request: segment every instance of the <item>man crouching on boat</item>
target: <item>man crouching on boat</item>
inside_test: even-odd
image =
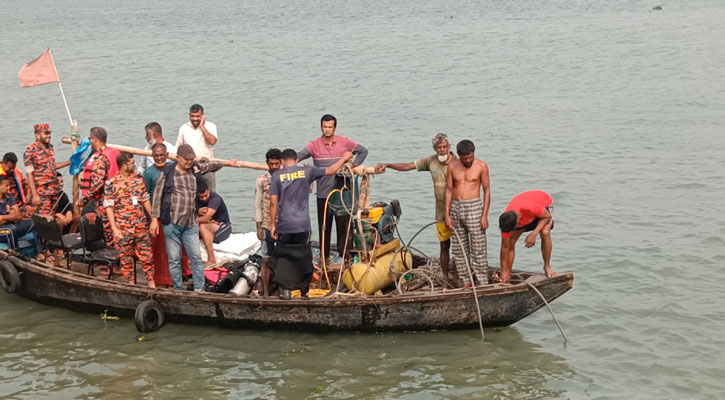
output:
[[[136,166],[133,156],[126,152],[120,152],[116,158],[118,173],[106,182],[103,191],[103,206],[111,228],[114,240],[114,246],[120,253],[120,264],[124,276],[129,283],[136,284],[134,274],[134,254],[136,254],[146,274],[148,287],[155,288],[153,255],[151,241],[147,227],[147,219],[145,212],[151,214],[151,204],[143,179],[136,171]]]
[[[553,199],[548,193],[538,190],[522,192],[513,198],[499,219],[502,238],[500,256],[501,270],[500,281],[504,283],[509,282],[515,255],[515,243],[524,232],[533,231],[525,239],[526,248],[533,247],[536,243],[536,236],[541,235],[541,248],[544,265],[544,271],[547,277],[552,277],[557,275],[551,270],[550,261],[552,249],[551,230],[554,226],[553,209]]]
[[[178,290],[183,290],[181,263],[182,245],[188,255],[191,265],[195,291],[202,291],[205,285],[204,266],[201,257],[198,218],[196,207],[196,200],[202,175],[209,172],[214,172],[225,166],[240,167],[240,161],[235,159],[222,162],[216,161],[195,163],[196,154],[190,145],[183,144],[177,148],[177,164],[167,164],[163,169],[157,180],[153,198],[151,214],[152,220],[149,229],[152,236],[156,236],[159,231],[159,221],[163,226],[169,263],[169,270],[174,288]]]

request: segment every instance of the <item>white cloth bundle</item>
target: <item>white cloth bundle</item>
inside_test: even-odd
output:
[[[226,240],[219,244],[215,243],[213,244],[217,265],[227,260],[238,260],[245,261],[260,248],[261,243],[257,237],[256,232],[250,232],[246,233],[232,233]],[[208,261],[208,256],[206,252],[205,247],[202,242],[201,249],[201,255],[204,262]]]

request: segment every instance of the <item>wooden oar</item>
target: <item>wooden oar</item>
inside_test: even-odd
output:
[[[151,156],[153,152],[137,148],[114,144],[107,143],[106,146],[122,151],[141,156]],[[264,163],[240,161],[237,167],[259,170],[268,170],[268,166]],[[376,172],[374,167],[370,167],[362,165],[352,168],[356,174],[367,174],[371,175],[385,173],[383,172]],[[72,142],[71,138],[67,137],[64,137],[60,140],[65,144],[71,144]],[[176,160],[176,153],[168,153],[169,159]],[[209,161],[215,161],[224,162],[228,160],[213,158]]]

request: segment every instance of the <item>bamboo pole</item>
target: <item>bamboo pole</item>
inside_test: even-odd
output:
[[[80,182],[80,173],[72,178],[72,184],[73,214],[76,215],[80,215],[80,211],[77,206],[79,196]],[[71,128],[73,135],[71,138],[71,148],[73,153],[78,149],[79,143],[77,132],[77,121]]]
[[[78,232],[78,227],[82,211],[78,206],[78,201],[80,194],[80,179],[81,175],[79,174],[72,176],[72,205],[73,219],[70,228],[70,232]],[[79,137],[77,131],[77,120],[72,120],[71,131],[72,135],[71,140],[71,148],[73,153],[76,151],[79,145]]]
[[[137,148],[115,144],[107,143],[106,146],[135,155],[144,156],[151,156],[152,152],[149,150],[145,150]],[[244,161],[240,161],[237,165],[238,167],[259,170],[268,170],[267,165],[262,163]],[[66,144],[70,144],[72,139],[64,136],[61,141]],[[174,161],[177,157],[175,153],[168,153],[168,157]],[[208,161],[226,162],[228,160],[213,158]]]
[[[126,146],[108,143],[107,142],[106,146],[122,151],[141,156],[151,156],[152,151]],[[240,162],[236,165],[241,168],[245,168],[257,170],[268,170],[268,166],[264,163],[244,161],[238,161]],[[356,174],[366,174],[370,175],[384,173],[382,172],[376,172],[374,167],[361,165],[353,168],[353,169]],[[71,144],[72,138],[64,137],[60,140],[66,144]],[[169,159],[176,160],[176,153],[168,153]],[[213,158],[210,161],[224,162],[229,160]]]

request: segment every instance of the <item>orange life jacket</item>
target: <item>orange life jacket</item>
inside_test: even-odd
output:
[[[20,199],[15,199],[20,203],[25,203],[25,195],[23,189],[23,179],[22,174],[16,167],[13,171],[13,176],[15,180],[17,188],[19,193]],[[3,166],[0,162],[0,175],[7,175],[6,171],[5,171]]]
[[[110,167],[106,179],[107,180],[115,176],[118,170],[116,159],[119,153],[118,149],[107,147],[102,150],[92,155],[86,163],[84,167],[81,182],[81,195],[83,198],[90,189],[93,172],[93,166],[96,159],[101,153],[106,157],[107,157],[110,163]]]

